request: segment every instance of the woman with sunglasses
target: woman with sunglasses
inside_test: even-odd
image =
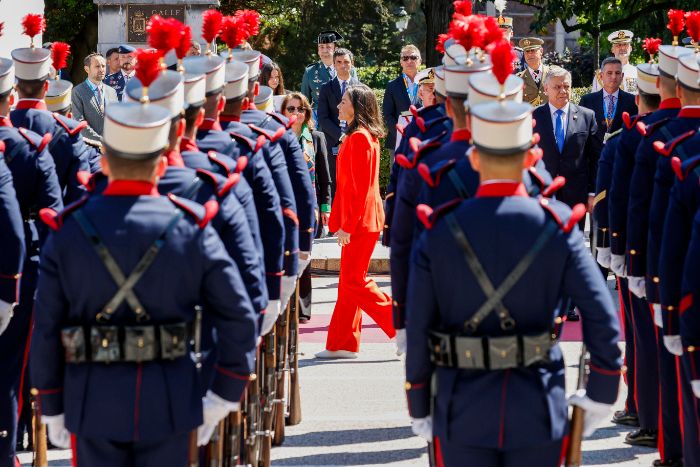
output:
[[[319,211],[317,225],[327,227],[331,209],[331,180],[329,168],[325,135],[319,131],[315,131],[312,116],[312,109],[310,103],[304,95],[298,92],[293,92],[286,95],[281,104],[281,113],[288,118],[296,117],[292,129],[298,138],[307,163],[312,183],[315,189]],[[311,282],[310,267],[307,267],[300,278],[300,322],[306,322],[310,319],[311,305]],[[324,229],[318,228],[317,238]]]
[[[341,252],[338,295],[329,327],[325,351],[316,354],[316,358],[356,358],[359,350],[363,310],[371,317],[389,338],[394,338],[396,332],[392,323],[392,306],[391,297],[381,290],[373,280],[367,278],[369,263],[384,223],[383,205],[379,190],[380,138],[385,134],[375,95],[367,85],[357,84],[348,87],[338,107],[340,119],[347,122],[346,133],[342,141],[336,167],[337,186],[328,228],[336,233],[338,243],[342,248]]]

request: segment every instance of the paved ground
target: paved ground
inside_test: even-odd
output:
[[[427,465],[425,443],[413,436],[410,430],[403,391],[403,362],[395,356],[394,346],[368,317],[364,320],[361,358],[353,361],[316,361],[312,355],[324,347],[326,328],[335,300],[337,289],[337,277],[327,276],[314,278],[314,315],[311,321],[302,327],[300,367],[302,390],[303,422],[297,426],[287,428],[287,437],[283,446],[273,449],[273,466]],[[596,432],[593,438],[584,443],[584,466],[649,466],[656,457],[651,449],[633,448],[621,442],[628,431],[610,423]],[[571,385],[575,381],[580,332],[575,324],[565,331],[563,347],[569,367],[567,376]],[[69,451],[50,451],[51,467],[69,467]],[[390,279],[386,276],[377,276],[377,282],[388,290]],[[22,465],[31,465],[31,455],[20,454]],[[625,389],[623,385],[619,399],[621,407]]]

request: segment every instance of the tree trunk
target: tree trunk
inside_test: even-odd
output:
[[[84,80],[87,76],[84,70],[83,60],[88,55],[96,51],[98,36],[98,25],[97,8],[84,22],[82,30],[71,42],[71,54],[73,59],[70,73],[73,83],[77,84]]]
[[[452,0],[426,0],[423,6],[426,22],[426,53],[425,62],[427,66],[436,66],[440,65],[441,59],[440,53],[435,50],[436,43],[438,35],[447,31],[451,16],[453,11]]]

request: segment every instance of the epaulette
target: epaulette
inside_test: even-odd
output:
[[[421,117],[416,106],[412,104],[409,108],[409,110],[413,116],[413,120],[416,124],[421,132],[425,132],[427,128],[425,124],[425,121],[423,117]]]
[[[514,49],[519,51],[523,51],[523,49],[518,46],[514,46]]]
[[[256,152],[255,149],[257,146],[256,142],[246,136],[241,134],[234,131],[229,131],[229,135],[238,142],[244,145],[252,152]],[[261,135],[257,138],[266,138]]]
[[[35,133],[31,132],[24,128],[19,128],[18,131],[29,143],[37,152],[42,152],[51,141],[53,136],[49,133],[48,133],[41,137]]]
[[[285,127],[288,130],[292,127],[296,120],[296,115],[293,115],[289,118],[283,116],[276,113],[268,112],[266,113],[279,123]]]
[[[639,132],[642,136],[647,137],[659,128],[660,128],[671,120],[670,116],[665,118],[661,119],[648,125],[644,124],[644,122],[637,122],[636,127]]]
[[[217,201],[213,200],[208,201],[202,205],[184,198],[181,198],[171,193],[167,195],[169,200],[176,206],[181,209],[192,217],[200,228],[204,228],[216,215],[218,212],[219,206]]]
[[[638,114],[632,117],[628,112],[623,112],[622,117],[623,122],[627,130],[632,130],[636,126],[640,119],[645,117],[651,114],[651,111],[643,114]]]
[[[404,135],[405,127],[407,126],[397,123],[395,126],[397,131],[403,136]]]
[[[654,150],[659,153],[668,158],[673,152],[676,146],[685,140],[693,136],[696,132],[696,130],[690,130],[682,134],[665,143],[662,141],[654,141],[653,146]]]
[[[48,208],[42,208],[39,212],[40,219],[50,228],[55,231],[58,231],[63,225],[66,216],[75,211],[84,204],[89,199],[89,195],[84,195],[79,199],[65,207],[62,211],[57,213],[54,209]]]
[[[680,181],[684,181],[687,177],[687,175],[697,167],[700,166],[700,155],[682,161],[679,157],[673,157],[671,160],[671,165],[676,176]]]
[[[286,131],[286,127],[283,126],[278,128],[275,132],[268,131],[253,124],[247,125],[254,131],[260,135],[262,135],[267,139],[273,143],[277,142],[281,138],[283,137]]]
[[[539,187],[541,193],[542,192],[547,188],[545,181],[534,166],[532,166],[527,169],[527,171],[532,181],[536,183]]]
[[[4,152],[6,149],[6,147],[4,141],[0,140],[0,152]]]
[[[79,183],[90,193],[94,192],[97,187],[97,184],[103,181],[107,180],[107,175],[100,171],[93,174],[87,171],[79,171],[76,173],[76,177]]]
[[[248,164],[248,157],[246,156],[239,156],[239,157],[236,161],[236,168],[234,169],[234,173],[239,174],[243,172],[247,166]]]
[[[207,181],[213,185],[216,195],[220,198],[226,195],[230,190],[234,186],[237,184],[241,176],[237,173],[233,173],[224,179],[224,183],[221,183],[221,179],[214,173],[198,167],[196,170],[198,176],[202,179]]]
[[[448,133],[445,131],[440,134],[427,140],[423,141],[416,137],[411,137],[409,140],[409,146],[413,154],[412,160],[403,154],[397,154],[395,157],[396,162],[404,169],[411,169],[415,168],[420,159],[425,153],[440,147],[442,144],[439,140]]]
[[[84,129],[88,126],[87,121],[81,121],[79,122],[54,112],[52,114],[57,123],[61,125],[68,134],[72,137],[77,135]]]
[[[232,172],[231,168],[223,161],[219,159],[217,153],[214,151],[208,151],[207,155],[210,161],[211,162],[225,171],[226,176],[230,175]]]
[[[555,206],[564,208],[566,205],[554,202],[545,198],[540,198],[539,203],[542,208],[550,214],[564,232],[569,233],[586,214],[586,207],[581,203],[576,204],[569,212],[564,211],[560,214],[556,212]],[[570,214],[568,220],[562,219],[566,214]]]
[[[438,124],[450,121],[450,117],[445,116],[442,116],[435,118],[426,122],[425,123],[426,129],[429,129]]]
[[[556,176],[553,180],[551,184],[545,188],[542,192],[542,196],[546,198],[550,198],[552,196],[558,191],[565,186],[566,182],[565,177],[561,176]]]
[[[419,174],[424,180],[430,188],[434,188],[439,185],[443,174],[455,167],[457,160],[455,159],[451,159],[449,160],[441,161],[430,167],[424,163],[419,163],[417,170]]]
[[[433,227],[436,221],[442,216],[450,212],[462,203],[463,199],[459,198],[456,198],[443,204],[434,209],[426,204],[419,204],[416,208],[416,215],[420,222],[429,230]]]

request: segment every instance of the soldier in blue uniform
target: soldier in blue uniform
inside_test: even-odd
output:
[[[333,63],[333,53],[336,47],[336,43],[344,38],[338,33],[330,30],[321,32],[318,36],[317,40],[318,52],[320,60],[306,67],[302,78],[301,91],[307,98],[312,105],[314,121],[317,123],[317,114],[319,92],[322,85],[332,80],[336,75]],[[356,71],[354,67],[351,70],[351,77],[357,79]]]
[[[122,102],[107,108],[103,140],[105,152],[101,167],[110,179],[106,189],[58,213],[44,209],[40,216],[54,231],[47,241],[42,256],[42,271],[37,293],[36,338],[32,340],[31,363],[32,379],[44,423],[53,444],[64,448],[71,446],[70,434],[75,435],[74,461],[80,466],[183,465],[187,460],[188,436],[198,427],[198,445],[206,443],[217,425],[230,411],[237,409],[253,368],[257,337],[256,314],[244,290],[240,274],[214,229],[208,225],[218,209],[214,200],[204,206],[173,195],[159,196],[155,184],[168,165],[162,154],[168,143],[171,116],[161,106]],[[215,373],[205,397],[201,397],[196,363],[190,356],[190,338],[197,340],[197,306],[213,322],[218,334]]]
[[[135,55],[136,49],[128,44],[123,44],[118,47],[119,60],[121,69],[115,73],[107,75],[103,81],[105,84],[115,89],[119,101],[122,102],[124,91],[130,79],[134,77],[136,61]]]
[[[588,385],[569,400],[585,409],[584,435],[588,437],[610,412],[617,396],[621,367],[618,321],[610,295],[576,225],[585,212],[583,204],[571,209],[557,201],[529,198],[521,180],[526,154],[532,143],[531,105],[517,102],[493,102],[470,107],[472,133],[475,146],[470,158],[482,181],[475,198],[435,212],[433,226],[422,234],[416,246],[409,283],[407,326],[406,389],[414,433],[433,441],[444,465],[543,467],[560,465],[561,444],[569,429],[562,353],[557,343],[558,327],[569,297],[583,315],[583,338],[591,357]],[[552,275],[563,278],[559,287],[537,287],[548,282]],[[432,378],[435,389],[432,414],[430,388]]]
[[[16,445],[18,408],[30,403],[17,395],[25,388],[22,376],[26,361],[26,349],[29,337],[38,269],[39,244],[45,237],[46,230],[35,225],[35,219],[40,208],[62,209],[63,205],[61,191],[56,173],[54,161],[47,149],[48,138],[43,138],[30,130],[14,128],[10,120],[11,93],[15,80],[14,65],[12,60],[0,58],[0,137],[5,147],[3,158],[12,174],[12,179],[23,223],[26,256],[22,269],[23,276],[20,282],[16,276],[2,280],[19,293],[19,300],[9,327],[0,337],[0,365],[4,369],[0,378],[0,431],[7,431],[7,436],[0,438],[0,466],[14,466],[14,454]]]
[[[29,129],[44,137],[47,147],[55,161],[55,168],[63,193],[65,203],[70,203],[78,199],[84,192],[77,179],[78,171],[89,171],[88,158],[92,152],[84,142],[80,132],[85,124],[48,111],[44,99],[49,87],[50,51],[33,47],[12,50],[12,57],[15,63],[15,71],[19,100],[15,108],[9,115],[14,126]]]
[[[295,289],[296,279],[310,263],[310,254],[315,231],[316,208],[316,198],[308,173],[308,168],[303,155],[303,151],[296,137],[291,129],[291,124],[287,118],[277,113],[267,113],[256,109],[252,102],[259,87],[257,80],[259,73],[259,59],[260,53],[256,51],[233,51],[231,59],[248,64],[248,98],[251,103],[249,109],[244,109],[240,116],[240,121],[247,125],[259,135],[265,136],[270,142],[272,147],[277,147],[283,154],[288,175],[292,187],[296,210],[296,222],[298,230],[298,238],[296,246],[298,250],[298,265],[292,264],[289,270],[285,266],[285,276],[283,277],[281,298],[283,308]]]
[[[12,317],[14,307],[18,301],[18,286],[26,253],[24,231],[21,214],[14,187],[12,175],[4,160],[4,142],[0,146],[3,156],[0,160],[0,243],[3,247],[0,257],[0,335],[5,331]]]
[[[197,112],[195,105],[186,117],[189,121],[185,131],[186,136],[183,140],[183,160],[188,167],[203,168],[227,175],[237,167],[237,159],[243,156],[248,158],[243,174],[245,180],[238,183],[235,188],[238,192],[239,198],[243,203],[243,196],[252,197],[259,224],[260,240],[264,254],[266,278],[269,299],[268,312],[272,314],[281,310],[280,293],[283,270],[283,259],[288,259],[291,255],[284,256],[286,232],[282,219],[283,207],[276,186],[276,182],[262,153],[267,147],[257,148],[258,141],[253,142],[255,147],[246,149],[244,145],[239,146],[229,133],[223,131],[219,122],[219,115],[224,105],[225,73],[224,61],[218,56],[204,56],[198,57],[187,57],[183,63],[188,71],[205,74],[205,102],[201,107],[204,112]],[[291,185],[287,183],[288,191],[285,200],[294,203]],[[283,205],[287,213],[293,213],[292,205]],[[294,226],[294,222],[289,222],[290,233]],[[202,150],[208,152],[204,158]],[[284,156],[279,155],[278,162]],[[242,189],[248,193],[239,193]],[[247,78],[245,91],[247,94]],[[285,174],[286,170],[278,172]]]

